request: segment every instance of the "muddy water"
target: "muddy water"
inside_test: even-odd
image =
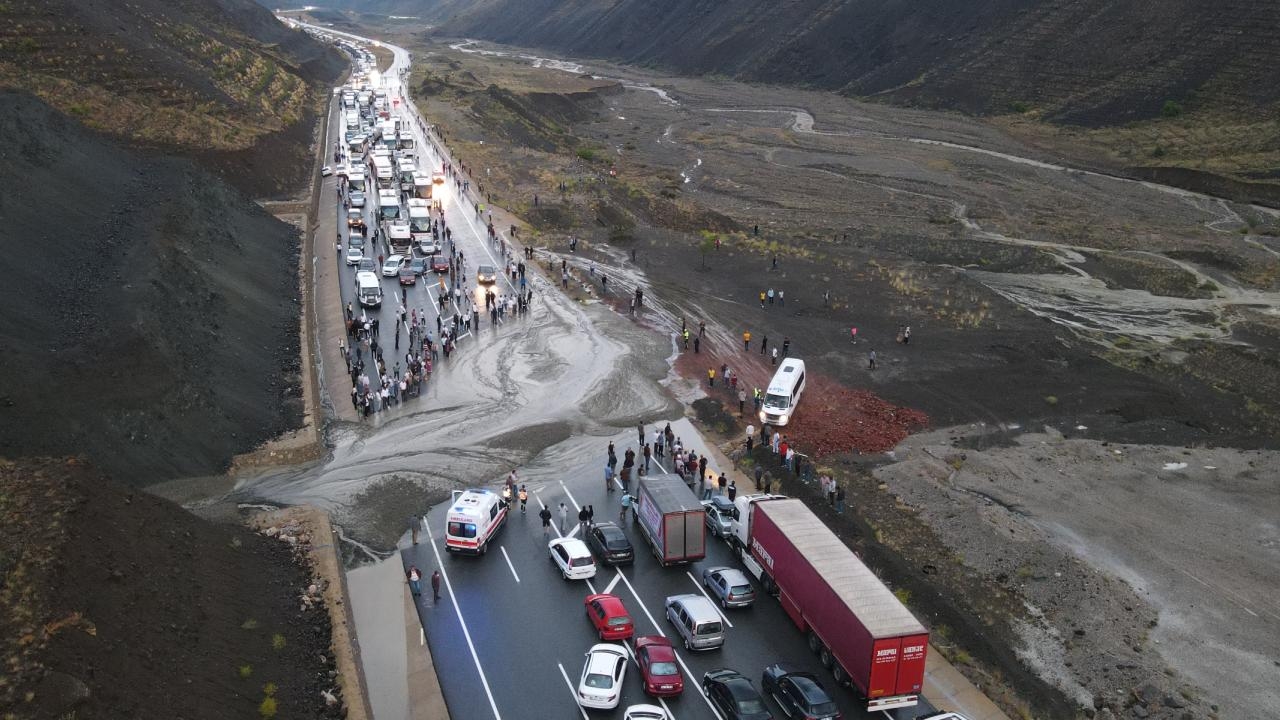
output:
[[[459,351],[439,363],[421,398],[378,415],[367,425],[343,423],[330,427],[331,456],[321,464],[272,472],[242,480],[230,499],[288,504],[311,503],[334,511],[347,523],[347,533],[378,546],[379,540],[398,535],[408,513],[427,509],[396,504],[387,507],[370,488],[382,487],[394,496],[406,482],[437,495],[452,488],[496,483],[517,466],[524,477],[553,471],[564,457],[574,456],[595,436],[613,435],[637,422],[680,417],[680,407],[660,383],[667,375],[671,341],[661,335],[624,321],[599,303],[582,306],[543,285],[535,288],[534,310],[528,318],[509,320],[496,331],[486,325],[477,338],[464,338]]]

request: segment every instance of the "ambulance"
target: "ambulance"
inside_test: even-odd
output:
[[[508,505],[498,494],[486,489],[470,489],[463,491],[454,491],[452,504],[448,511],[445,537],[446,551],[481,555],[486,552],[488,544],[504,523],[508,512]]]

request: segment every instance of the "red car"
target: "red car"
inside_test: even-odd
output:
[[[666,697],[680,695],[683,690],[683,679],[677,663],[676,656],[669,640],[661,635],[637,636],[634,641],[634,654],[642,674],[645,692],[653,696]]]
[[[447,273],[450,268],[450,264],[449,259],[443,256],[443,254],[438,254],[431,257],[431,269],[438,273]]]
[[[595,594],[587,597],[585,601],[586,614],[597,630],[601,641],[618,640],[624,640],[632,637],[634,630],[633,622],[619,597],[607,594]]]

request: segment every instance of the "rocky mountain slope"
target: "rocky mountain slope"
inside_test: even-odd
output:
[[[273,194],[296,189],[306,169],[300,162],[310,140],[315,102],[347,65],[339,52],[277,22],[267,9],[248,0],[137,0],[125,3],[108,0],[8,0],[0,5],[0,88],[25,90],[97,131],[144,146],[195,155],[226,169],[226,175],[253,194]],[[270,171],[240,172],[245,153],[263,150],[278,160]],[[238,151],[240,163],[228,164]]]
[[[0,716],[7,718],[298,718],[341,717],[340,707],[327,707],[322,692],[333,688],[329,616],[321,606],[299,600],[313,580],[288,545],[237,525],[218,525],[202,520],[169,502],[107,479],[81,462],[35,458],[16,463],[0,460],[0,570],[5,578],[0,599],[0,643],[6,662],[0,677]]]
[[[291,378],[298,366],[297,232],[190,161],[151,155],[112,144],[27,94],[0,91],[0,131],[9,140],[0,163],[0,182],[21,192],[0,194],[0,272],[4,277],[5,312],[0,318],[0,456],[82,454],[121,481],[143,482],[219,472],[232,457],[300,422],[301,404]]]

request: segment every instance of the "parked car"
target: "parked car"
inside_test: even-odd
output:
[[[630,562],[634,559],[634,550],[631,543],[621,528],[611,522],[595,524],[588,532],[586,536],[586,542],[596,556],[605,564],[613,565]]]
[[[449,271],[450,267],[449,259],[441,255],[438,254],[431,257],[430,264],[432,270],[438,273],[446,273]]]
[[[496,282],[497,275],[497,271],[495,267],[491,265],[480,265],[477,268],[476,277],[477,283],[492,283]]]
[[[398,275],[400,284],[412,286],[416,284],[419,273],[414,271],[411,265],[405,265],[400,268]]]
[[[333,169],[329,166],[323,166],[321,170],[321,174],[323,177],[327,177],[333,174]]]
[[[796,720],[840,720],[841,716],[839,708],[815,676],[782,663],[776,663],[765,668],[762,677],[762,691],[777,702],[787,717]]]
[[[764,701],[749,679],[732,669],[719,669],[705,673],[702,680],[702,687],[708,698],[726,720],[773,720],[772,714],[768,711]]]
[[[408,268],[414,272],[415,276],[424,274],[428,264],[427,258],[419,257],[414,257],[409,261]]]
[[[387,258],[384,262],[381,270],[383,277],[394,277],[398,276],[401,268],[405,263],[405,259],[403,255],[395,254]]]
[[[594,577],[596,573],[596,566],[588,548],[580,539],[564,537],[551,540],[548,545],[549,553],[552,561],[559,569],[565,580],[586,579]]]
[[[732,534],[732,519],[730,515],[722,511],[713,500],[702,500],[701,504],[705,510],[705,523],[709,533],[718,537],[727,538]]]
[[[592,622],[601,641],[614,640],[626,640],[634,635],[634,624],[621,599],[615,595],[607,594],[595,594],[587,597],[584,602],[587,617]]]
[[[357,265],[363,258],[363,252],[361,248],[354,245],[349,245],[345,255],[345,260],[347,265]]]
[[[738,569],[720,566],[705,569],[702,574],[702,582],[712,596],[725,608],[737,608],[750,606],[755,601],[755,592],[745,574]]]
[[[641,673],[645,692],[655,697],[669,697],[681,694],[683,690],[683,677],[677,662],[674,650],[669,639],[660,635],[638,636],[634,640],[634,652],[636,661]]]
[[[586,659],[578,688],[578,703],[584,707],[599,709],[614,709],[619,703],[628,660],[625,648],[618,644],[602,643],[593,646],[586,654]]]

